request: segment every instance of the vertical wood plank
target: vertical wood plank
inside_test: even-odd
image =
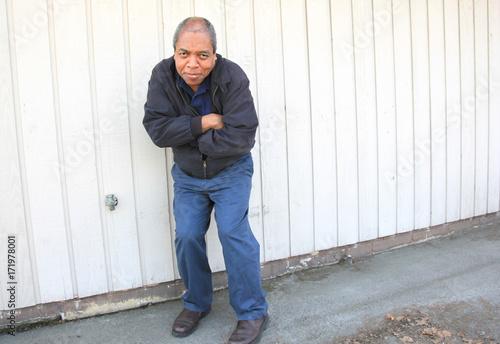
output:
[[[500,135],[497,134],[500,132],[500,66],[496,61],[500,60],[500,0],[490,0],[488,9],[489,21],[489,115],[489,163],[488,186],[488,213],[498,212],[500,209]]]
[[[431,163],[432,171],[431,184],[432,188],[431,195],[431,225],[441,224],[446,222],[446,96],[445,65],[444,13],[443,1],[428,1],[429,49],[429,62],[431,121]]]
[[[287,155],[286,136],[286,123],[282,48],[280,7],[278,0],[255,0],[254,4],[255,20],[255,29],[257,73],[257,80],[258,110],[260,122],[260,136],[262,175],[263,212],[264,238],[264,252],[265,262],[290,256],[290,241],[288,203],[288,180],[286,159]]]
[[[351,0],[339,0],[331,3],[333,50],[335,99],[337,151],[338,223],[338,245],[344,245],[351,244],[358,241],[359,237],[358,178],[358,167],[357,126],[355,92],[354,57],[348,50],[342,48],[352,49],[354,47],[352,27],[352,15]]]
[[[307,29],[309,45],[311,119],[313,155],[313,172],[314,236],[315,250],[328,249],[337,245],[337,196],[336,173],[336,140],[333,81],[333,65],[330,7],[329,0],[309,0],[307,4]]]
[[[284,60],[285,94],[287,133],[289,188],[290,238],[292,256],[314,251],[314,235],[312,181],[312,158],[309,86],[308,53],[305,4],[304,0],[294,0],[281,7],[282,15],[283,48]]]
[[[227,27],[227,58],[237,63],[242,67],[250,81],[250,87],[256,108],[258,108],[256,59],[254,40],[254,21],[253,4],[251,0],[234,0],[226,3],[225,11],[226,15],[225,19]],[[262,192],[260,154],[260,130],[257,131],[256,138],[256,143],[252,151],[254,166],[254,175],[252,181],[252,191],[250,199],[249,212],[249,219],[252,230],[261,247],[260,253],[261,261],[264,259],[264,253],[263,246],[264,242],[262,216]]]
[[[412,68],[411,64],[412,58],[411,42],[410,5],[409,0],[399,1],[398,6],[393,8],[394,14],[394,58],[395,80],[395,99],[397,150],[397,233],[409,231],[414,229],[415,219],[415,173],[414,146],[414,128],[412,80]]]
[[[59,160],[54,103],[54,92],[52,85],[47,6],[43,4],[36,6],[27,6],[23,3],[13,2],[12,7],[14,23],[14,32],[16,39],[17,73],[19,85],[19,100],[23,142],[24,146],[27,178],[35,254],[33,263],[37,264],[41,302],[49,302],[73,298],[73,292],[66,235],[65,221],[59,169],[54,170],[51,166],[59,164]],[[36,63],[32,62],[36,55]]]
[[[0,199],[0,210],[2,214],[0,218],[0,263],[6,270],[8,254],[8,236],[12,234],[16,236],[15,242],[16,268],[16,280],[18,281],[16,299],[16,308],[28,307],[35,304],[34,280],[31,268],[30,253],[28,242],[28,234],[27,225],[24,213],[25,209],[23,189],[23,178],[19,162],[22,154],[19,150],[16,123],[16,109],[14,95],[13,75],[14,65],[11,61],[10,39],[9,24],[13,18],[7,18],[7,5],[5,0],[0,0],[0,61],[4,61],[0,65],[0,124],[0,147],[0,160],[1,164],[0,173],[0,188],[2,195]],[[0,310],[8,309],[8,298],[4,298],[4,293],[0,293]],[[8,289],[6,278],[0,278],[0,287],[3,292]],[[4,277],[6,276],[7,271],[4,269]]]
[[[377,115],[378,134],[379,186],[379,237],[395,234],[397,230],[397,196],[396,192],[397,178],[396,124],[395,103],[394,64],[394,47],[392,23],[393,23],[392,4],[390,0],[374,1],[374,23],[375,45],[376,73]]]
[[[354,51],[356,78],[356,104],[358,123],[359,185],[359,241],[374,239],[378,234],[378,178],[377,169],[378,165],[377,136],[377,123],[375,81],[374,31],[374,20],[372,2],[368,0],[352,2],[353,9]]]
[[[415,181],[415,229],[424,228],[430,226],[431,210],[431,152],[430,117],[429,80],[429,61],[428,38],[427,3],[423,1],[410,0],[411,20],[412,56],[413,80],[414,131]]]
[[[447,124],[446,140],[447,150],[447,213],[446,222],[452,222],[460,219],[461,205],[461,116],[460,83],[461,74],[460,65],[459,19],[458,0],[444,0],[445,36],[446,45],[445,50],[446,76],[446,102]]]
[[[92,2],[93,37],[96,95],[98,140],[102,169],[103,190],[101,195],[105,214],[107,234],[108,253],[111,265],[112,290],[119,290],[132,288],[142,285],[140,264],[139,245],[138,241],[132,166],[131,161],[130,132],[128,108],[122,1],[116,0],[105,2]],[[119,199],[119,204],[114,211],[110,211],[104,204],[104,199],[106,194],[113,194]],[[102,129],[106,122],[114,124],[106,133]]]
[[[475,80],[474,73],[475,69],[474,52],[474,5],[473,0],[459,0],[460,45],[461,92],[461,180],[461,218],[464,219],[474,216],[475,197],[474,183],[475,185],[475,147],[476,139],[475,135],[476,131],[475,126],[476,109],[475,88]]]
[[[142,122],[149,78],[152,70],[161,58],[159,44],[160,40],[158,28],[163,24],[158,21],[157,11],[161,11],[156,0],[141,1],[137,0],[128,0],[129,60],[130,77],[128,93],[134,174],[135,178],[134,183],[136,190],[138,229],[141,246],[141,259],[143,263],[143,283],[147,285],[174,279],[174,265],[172,252],[167,177],[165,150],[156,148],[144,129]]]
[[[488,188],[489,128],[488,130],[489,118],[489,107],[488,102],[489,98],[488,81],[489,66],[488,55],[488,5],[487,1],[482,1],[474,0],[474,24],[475,78],[475,138],[475,193],[474,216],[482,215],[487,213]]]
[[[164,40],[165,52],[164,57],[168,58],[173,55],[173,45],[172,41],[175,30],[180,22],[186,18],[194,15],[194,7],[193,0],[189,1],[184,1],[180,2],[175,0],[159,0],[162,1],[163,17],[163,24],[164,34],[163,36]]]
[[[89,75],[86,15],[85,1],[76,1],[60,5],[54,1],[54,30],[56,57],[57,78],[64,159],[62,168],[67,186],[68,209],[69,215],[77,285],[79,297],[83,297],[108,292],[100,210],[100,200],[98,191],[94,132],[93,134],[92,105]],[[109,123],[103,130],[109,129],[113,125]]]
[[[194,15],[194,4],[190,1],[185,1],[181,2],[174,0],[163,0],[162,5],[163,37],[164,53],[163,58],[167,58],[173,55],[173,38],[175,30],[180,22],[186,18]],[[177,267],[177,261],[175,253],[174,241],[175,237],[175,219],[173,211],[173,202],[174,196],[173,179],[171,175],[171,169],[174,164],[173,155],[171,148],[167,148],[165,151],[167,176],[167,179],[169,202],[170,227],[172,242],[171,241],[172,258],[175,266],[174,273],[175,278],[180,278]]]
[[[217,35],[217,52],[223,56],[227,56],[226,49],[226,25],[224,11],[224,0],[194,0],[194,15],[206,18],[212,23],[216,31]]]

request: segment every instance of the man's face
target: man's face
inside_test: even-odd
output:
[[[191,88],[195,92],[204,80],[210,73],[214,67],[217,58],[214,52],[209,35],[202,32],[188,32],[180,33],[174,52],[174,56],[177,72]]]

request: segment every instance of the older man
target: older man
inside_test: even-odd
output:
[[[175,245],[179,272],[187,290],[183,297],[184,309],[173,323],[172,334],[177,337],[184,337],[194,332],[200,320],[210,312],[212,299],[212,273],[207,259],[205,237],[213,209],[223,250],[228,279],[230,303],[238,319],[237,325],[229,340],[231,344],[257,343],[268,321],[266,295],[261,286],[259,245],[252,232],[248,220],[248,208],[253,170],[253,161],[250,151],[254,145],[258,122],[252,96],[249,89],[249,80],[239,66],[216,53],[216,35],[212,24],[204,18],[191,17],[184,20],[178,26],[173,39],[174,56],[162,61],[154,68],[150,81],[143,123],[153,142],[160,147],[172,147],[175,163],[171,170],[174,181],[174,212],[176,224]]]

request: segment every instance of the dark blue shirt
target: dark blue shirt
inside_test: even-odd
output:
[[[185,79],[180,78],[180,86],[189,96],[190,101],[190,105],[195,108],[199,115],[203,116],[211,113],[210,85],[210,74],[204,80],[195,93],[193,91],[190,87],[184,80]]]

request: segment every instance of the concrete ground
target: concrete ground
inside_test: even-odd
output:
[[[500,224],[490,224],[422,243],[397,249],[360,260],[306,271],[264,282],[270,306],[270,323],[261,340],[261,344],[307,343],[311,344],[356,343],[500,343]],[[172,301],[140,309],[75,321],[35,328],[16,333],[15,337],[8,335],[0,335],[0,343],[163,343],[182,344],[205,343],[225,343],[236,325],[236,319],[229,305],[227,290],[216,292],[211,314],[201,321],[198,330],[189,337],[180,339],[172,337],[170,333],[171,324],[182,308],[181,301]]]

